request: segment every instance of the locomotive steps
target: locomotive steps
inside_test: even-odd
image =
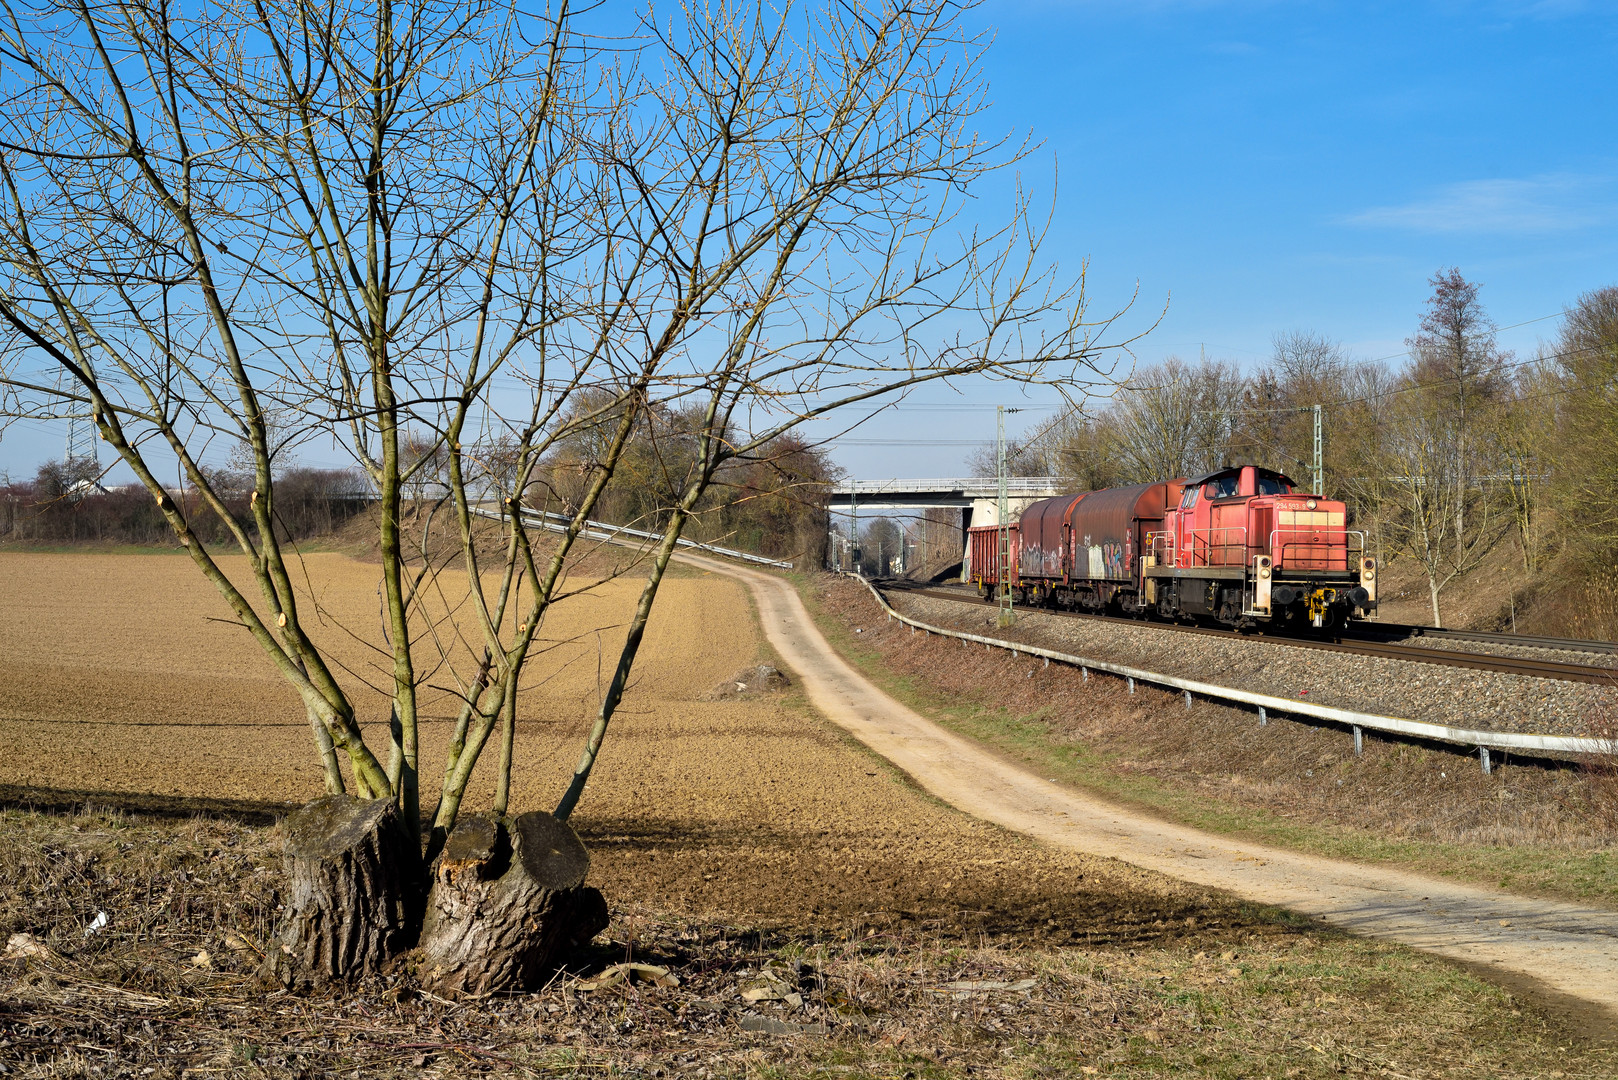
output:
[[[1597,1006],[1612,1025],[1618,1025],[1618,914],[1572,903],[1533,899],[1402,871],[1297,853],[1164,822],[1057,784],[944,729],[882,692],[830,648],[789,583],[765,574],[688,555],[687,562],[743,580],[753,592],[765,634],[817,708],[835,724],[910,775],[926,791],[965,812],[1060,847],[1102,855],[1315,917],[1345,930],[1402,943],[1469,964],[1505,982],[1532,986]]]

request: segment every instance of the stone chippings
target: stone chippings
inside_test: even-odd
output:
[[[1587,666],[1612,668],[1618,678],[1618,654],[1578,650],[1516,645],[1490,641],[1477,641],[1453,638],[1418,636],[1399,642],[1412,647],[1450,651],[1476,652],[1480,654],[1534,660],[1546,660]]]
[[[923,596],[892,594],[888,598],[898,611],[933,625],[1035,645],[1086,658],[1127,665],[1172,676],[1345,709],[1466,728],[1552,735],[1591,735],[1593,724],[1618,712],[1618,694],[1614,687],[1306,649],[1260,641],[1189,634],[1143,622],[1140,626],[1065,617],[1019,608],[1015,627],[999,630],[994,609]]]

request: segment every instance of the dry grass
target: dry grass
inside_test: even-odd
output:
[[[1596,571],[1572,558],[1564,558],[1548,572],[1531,597],[1527,614],[1518,613],[1521,632],[1609,641],[1618,640],[1618,578],[1609,567]]]
[[[1606,822],[1611,832],[1618,833],[1618,706],[1605,702],[1587,717],[1587,724],[1592,737],[1603,741],[1608,751],[1587,764],[1586,770],[1590,792],[1591,813]]]
[[[20,1076],[539,1076],[936,1077],[1145,1076],[1171,1072],[1210,1076],[1606,1076],[1618,1059],[1508,995],[1437,961],[1394,948],[1287,924],[1274,915],[1233,925],[1210,919],[1186,938],[1142,947],[1037,947],[875,927],[855,918],[837,926],[757,927],[677,916],[648,906],[621,909],[602,943],[536,995],[451,1003],[416,991],[406,970],[337,996],[263,995],[252,979],[282,887],[275,829],[215,819],[162,820],[111,812],[52,814],[0,811],[0,935],[30,934],[49,951],[0,961],[0,1071]],[[585,992],[574,977],[626,958],[668,966],[681,980],[673,989],[638,983]],[[802,999],[748,1001],[743,994],[759,986]],[[97,911],[109,913],[106,928],[85,936]]]

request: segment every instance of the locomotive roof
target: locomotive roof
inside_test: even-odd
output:
[[[1219,477],[1234,473],[1239,473],[1244,466],[1237,465],[1223,467],[1198,478],[1185,481],[1187,487],[1197,486]],[[1276,470],[1263,467],[1254,466],[1256,473],[1282,480],[1296,488],[1296,482],[1289,476]]]

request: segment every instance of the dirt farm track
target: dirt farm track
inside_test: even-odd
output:
[[[699,913],[727,913],[782,924],[865,922],[1100,944],[1195,937],[1189,925],[1268,934],[1270,925],[1205,890],[1106,859],[1052,851],[939,805],[811,713],[797,693],[703,701],[708,692],[763,655],[743,585],[731,579],[689,572],[666,581],[636,676],[575,822],[594,852],[592,876],[611,897]],[[0,785],[60,791],[151,794],[173,798],[298,804],[320,792],[319,776],[301,708],[188,559],[181,556],[3,553],[0,570]],[[596,700],[598,648],[612,651],[637,585],[622,581],[558,607],[545,629],[553,647],[537,665],[520,716],[513,809],[550,808],[568,775]],[[325,614],[315,631],[345,665],[373,747],[385,751],[385,699],[364,684],[382,685],[377,566],[335,554],[307,558],[307,586]],[[423,738],[424,760],[440,762],[452,698],[440,692]],[[493,773],[475,779],[469,805],[487,805]],[[436,797],[437,780],[429,771],[422,778],[424,803]]]

